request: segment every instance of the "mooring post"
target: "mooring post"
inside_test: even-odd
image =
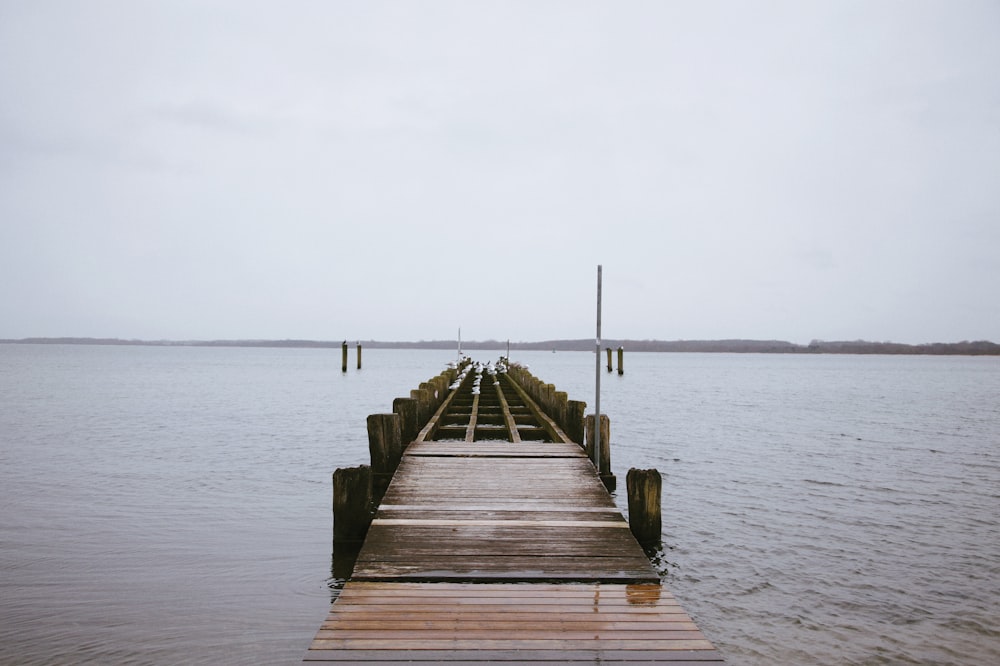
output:
[[[617,351],[618,365],[618,374],[622,376],[624,372],[623,365],[623,361],[624,349],[620,345]]]
[[[449,393],[447,388],[450,383],[443,373],[434,377],[428,382],[430,387],[435,412]]]
[[[393,402],[393,412],[400,416],[401,434],[401,439],[404,450],[415,438],[420,431],[420,425],[418,421],[419,404],[417,400],[412,398],[402,398],[396,398]]]
[[[587,455],[598,461],[597,468],[599,476],[607,489],[612,492],[616,487],[616,476],[611,472],[610,449],[610,423],[608,415],[600,414],[600,430],[594,428],[595,414],[588,414],[586,420]]]
[[[600,456],[601,462],[600,466],[601,472],[600,477],[606,488],[610,491],[614,491],[617,485],[616,478],[612,471],[611,463],[610,440],[610,422],[608,416],[602,415],[600,424],[601,442]]]
[[[553,408],[550,414],[565,432],[567,429],[568,403],[569,402],[568,393],[563,391],[553,391]]]
[[[342,344],[342,372],[347,372],[348,360],[348,345],[346,339]]]
[[[660,473],[655,469],[641,470],[632,467],[628,472],[626,477],[629,514],[629,523],[631,531],[639,543],[643,545],[654,545],[661,542],[661,491],[662,481]]]
[[[371,521],[371,468],[366,465],[356,467],[338,469],[332,474],[333,492],[333,512],[334,516],[333,537],[335,543],[359,543],[363,541]]]
[[[410,393],[410,397],[418,401],[418,420],[420,424],[425,424],[433,414],[431,403],[431,393],[426,389],[411,389]]]
[[[367,422],[372,473],[372,497],[373,505],[377,507],[382,499],[402,456],[403,449],[399,413],[368,415]]]
[[[586,449],[586,442],[584,438],[585,428],[585,420],[586,402],[575,400],[569,400],[567,404],[567,414],[564,429],[568,437],[574,442],[578,443],[581,447]]]
[[[607,362],[607,372],[611,373],[613,368],[612,365],[612,349],[609,347],[606,348]]]
[[[362,346],[360,340],[357,344],[357,368],[358,370],[362,369]]]
[[[438,397],[439,393],[433,379],[419,384],[418,389],[426,392],[427,405],[428,415],[428,421],[439,405]]]

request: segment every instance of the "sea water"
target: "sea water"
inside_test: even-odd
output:
[[[297,663],[325,616],[331,599],[331,471],[367,462],[366,415],[391,411],[392,400],[443,370],[452,352],[365,349],[363,370],[341,371],[340,350],[309,349],[0,345],[0,663]],[[1000,663],[1000,358],[625,353],[625,374],[607,373],[591,353],[513,352],[537,376],[593,407],[595,375],[601,373],[601,411],[611,418],[612,465],[622,487],[615,499],[624,510],[624,475],[629,467],[658,468],[663,475],[663,547],[651,554],[667,585],[731,664],[971,664]],[[473,352],[476,360],[493,360],[497,352]]]

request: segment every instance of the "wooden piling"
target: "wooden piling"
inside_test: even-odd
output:
[[[346,339],[342,344],[342,372],[347,372],[348,360],[348,345]]]
[[[359,341],[357,344],[357,368],[358,370],[362,369],[362,346]]]
[[[641,470],[632,467],[628,472],[626,477],[629,514],[629,522],[630,528],[637,541],[643,545],[654,545],[661,542],[661,491],[662,481],[660,473],[655,469]]]
[[[586,418],[586,424],[587,454],[593,460],[597,460],[596,468],[602,481],[608,490],[612,492],[616,487],[616,476],[611,472],[610,449],[610,422],[608,416],[604,414],[600,414],[600,438],[601,446],[595,458],[595,441],[594,415],[589,413]]]
[[[432,397],[431,392],[427,389],[412,389],[410,392],[410,397],[418,401],[418,421],[425,424],[433,414],[432,401]]]
[[[552,398],[553,403],[550,414],[557,423],[566,431],[567,427],[568,405],[569,400],[567,391],[554,391]]]
[[[575,400],[569,400],[567,404],[567,415],[563,428],[572,441],[581,445],[581,447],[586,448],[586,443],[584,438],[585,428],[585,418],[586,402]]]
[[[609,347],[606,348],[607,360],[607,372],[612,372],[612,349]]]
[[[620,345],[617,351],[618,367],[618,375],[624,375],[623,362],[624,349]]]
[[[440,403],[438,387],[433,378],[431,380],[421,383],[418,388],[420,390],[426,391],[427,408],[429,413],[428,418],[435,412]]]
[[[371,468],[365,465],[356,467],[336,469],[332,476],[333,488],[333,512],[334,516],[333,535],[334,542],[340,544],[359,543],[363,541],[367,533],[371,520]]]
[[[367,422],[372,473],[372,501],[374,506],[378,506],[400,461],[403,449],[399,413],[368,415]]]
[[[423,424],[419,420],[419,404],[417,400],[412,398],[396,398],[393,402],[393,412],[400,416],[401,438],[402,444],[404,449],[411,442],[415,439]]]

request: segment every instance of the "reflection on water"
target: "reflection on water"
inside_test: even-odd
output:
[[[671,567],[677,565],[672,565],[668,557],[669,546],[665,546],[661,540],[661,543],[654,545],[646,545],[642,548],[656,571],[662,580],[667,579],[671,573]]]
[[[331,603],[337,599],[344,585],[351,576],[361,548],[362,543],[340,543],[334,542],[332,554],[331,575],[327,582],[330,592]]]

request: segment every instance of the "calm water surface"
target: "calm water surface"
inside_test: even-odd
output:
[[[330,471],[367,462],[366,415],[391,410],[391,402],[444,368],[451,352],[365,350],[365,370],[340,373],[340,350],[304,350],[0,345],[0,663],[297,663],[326,614],[330,599]],[[732,664],[1000,664],[1000,359],[660,354],[626,354],[626,375],[602,375],[602,410],[612,418],[612,462],[622,484],[628,467],[658,467],[664,474],[664,548],[655,556],[666,583]],[[593,403],[594,357],[587,353],[523,353],[514,355],[571,397]]]

